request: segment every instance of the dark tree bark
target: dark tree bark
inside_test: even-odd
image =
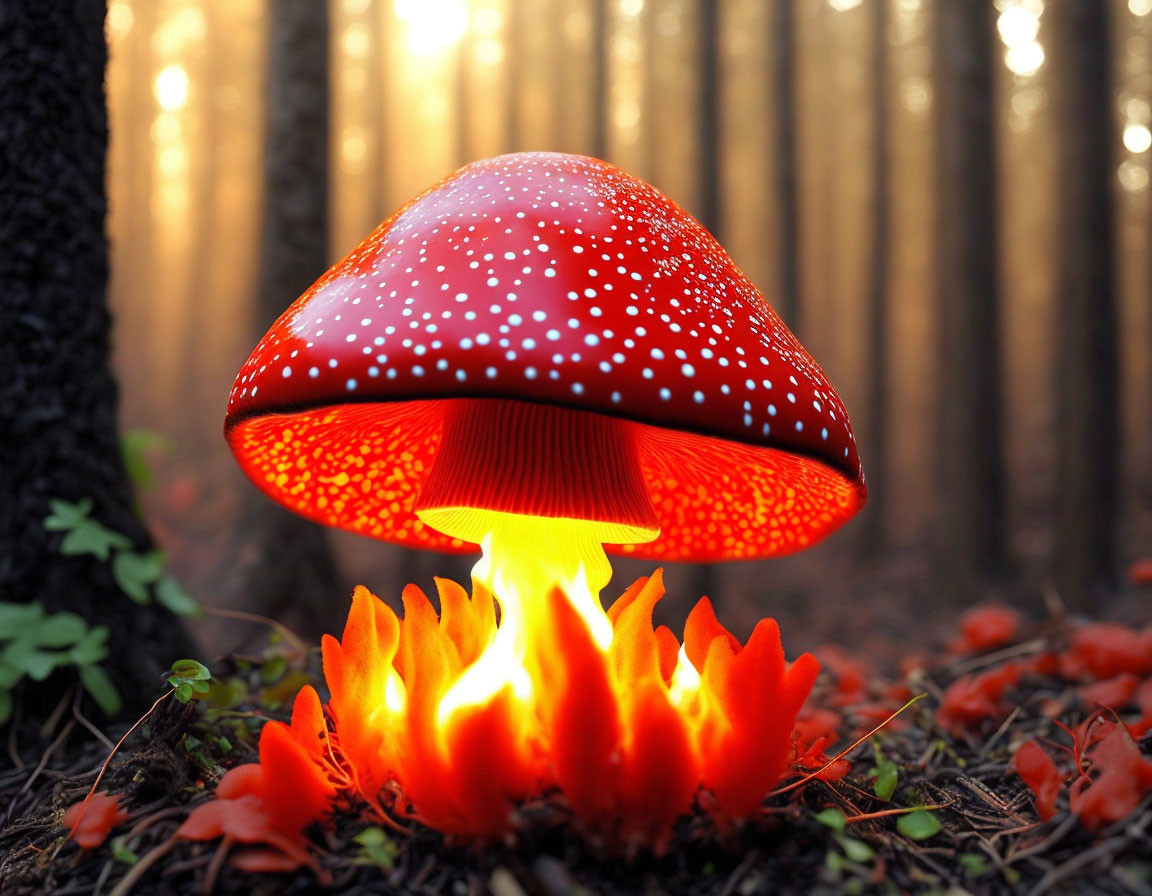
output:
[[[155,605],[139,608],[114,583],[108,563],[89,556],[65,557],[59,553],[60,534],[44,530],[50,499],[93,500],[92,518],[128,536],[138,550],[151,548],[151,540],[135,509],[131,486],[121,458],[116,416],[117,387],[109,366],[110,317],[106,303],[108,269],[105,176],[108,133],[104,86],[106,55],[103,0],[81,0],[66,4],[10,3],[0,4],[0,329],[0,455],[4,488],[0,502],[4,533],[0,541],[0,600],[39,601],[50,610],[69,609],[110,628],[112,652],[106,666],[131,712],[155,695],[162,670],[189,651],[188,639],[175,618]],[[52,703],[26,706],[32,716],[49,713]]]
[[[1100,590],[1112,584],[1116,570],[1116,523],[1119,504],[1118,349],[1112,197],[1113,190],[1114,132],[1108,4],[1090,0],[1065,0],[1050,7],[1055,79],[1053,94],[1060,138],[1057,142],[1059,219],[1057,295],[1057,434],[1055,580],[1063,600],[1073,608],[1088,609]]]
[[[888,258],[890,231],[888,89],[888,32],[887,0],[872,0],[872,58],[871,87],[872,128],[871,163],[872,169],[871,226],[867,305],[868,309],[868,357],[869,361],[865,426],[866,449],[869,460],[869,504],[864,513],[863,544],[865,550],[872,555],[883,549],[887,540],[886,476],[889,411],[887,366],[888,360],[888,301],[889,277]]]
[[[795,38],[794,0],[773,0],[770,21],[770,83],[774,129],[775,176],[773,181],[774,195],[770,199],[777,209],[777,241],[778,293],[772,297],[773,306],[790,329],[797,330],[800,305],[799,244],[798,234],[799,222],[797,174],[797,126],[795,106],[796,83],[794,49]]]
[[[328,18],[326,4],[307,0],[273,0],[269,8],[268,76],[265,133],[266,196],[262,238],[258,330],[261,335],[296,297],[306,290],[327,268]],[[251,539],[249,565],[242,573],[244,598],[265,613],[294,623],[309,633],[331,630],[346,608],[343,598],[347,590],[339,575],[325,529],[286,510],[261,495],[253,494],[243,515],[242,531]]]
[[[936,449],[939,458],[938,539],[942,596],[957,601],[982,581],[1003,572],[1005,557],[1004,491],[1001,408],[996,164],[993,77],[993,5],[985,2],[937,2],[935,38],[937,237],[936,285],[939,328],[939,389]]]

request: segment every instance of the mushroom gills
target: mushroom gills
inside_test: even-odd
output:
[[[479,544],[495,527],[495,514],[581,522],[600,543],[629,544],[652,541],[661,529],[645,483],[638,454],[635,424],[622,419],[551,405],[503,399],[460,399],[447,403],[441,441],[431,470],[414,510],[423,523],[445,534]]]

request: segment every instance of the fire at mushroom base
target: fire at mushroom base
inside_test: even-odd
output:
[[[403,620],[364,587],[357,588],[342,639],[324,637],[324,673],[330,694],[327,723],[311,687],[300,693],[292,726],[277,725],[296,736],[271,738],[271,750],[307,752],[309,763],[292,762],[315,779],[305,790],[329,793],[314,809],[319,818],[341,792],[359,796],[382,817],[412,818],[446,833],[471,838],[497,837],[515,828],[516,804],[552,792],[589,839],[613,850],[665,849],[675,820],[700,805],[723,829],[754,813],[796,756],[792,727],[820,667],[809,653],[787,664],[775,621],[763,619],[743,646],[718,622],[707,599],[701,600],[686,620],[683,645],[667,627],[652,628],[652,610],[664,593],[660,570],[636,582],[599,618],[610,634],[606,646],[559,587],[539,596],[535,629],[517,670],[499,670],[487,655],[500,640],[491,592],[476,579],[471,597],[455,582],[438,579],[439,616],[422,590],[411,584],[403,591]],[[470,671],[488,667],[484,694],[462,699],[459,692]],[[326,736],[328,749],[314,748]]]

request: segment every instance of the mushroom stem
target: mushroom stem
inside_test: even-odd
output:
[[[446,409],[441,443],[432,469],[415,509],[422,522],[449,536],[480,544],[496,527],[494,516],[507,514],[548,519],[583,521],[591,524],[587,532],[599,543],[638,543],[650,541],[659,533],[659,524],[644,481],[638,455],[635,424],[615,418],[550,405],[508,400],[462,399]]]

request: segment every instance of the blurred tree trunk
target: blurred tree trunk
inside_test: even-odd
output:
[[[722,222],[720,191],[721,178],[720,165],[720,76],[718,54],[718,12],[716,0],[699,0],[697,14],[698,93],[697,104],[697,149],[700,174],[697,216],[706,229],[719,239]],[[718,584],[719,572],[716,564],[698,564],[693,569],[689,579],[689,594],[692,599],[702,596],[714,596]]]
[[[523,8],[523,1],[510,3],[506,16],[506,27],[504,44],[505,74],[505,132],[504,136],[505,152],[516,152],[520,150],[521,136],[519,100],[523,68],[523,39],[524,35]]]
[[[1057,160],[1059,219],[1057,295],[1057,446],[1055,581],[1064,602],[1077,609],[1091,608],[1098,591],[1112,584],[1116,569],[1116,521],[1118,510],[1118,358],[1112,194],[1114,124],[1108,4],[1092,0],[1065,0],[1050,7],[1055,79],[1053,97],[1058,123]]]
[[[698,99],[696,124],[698,163],[700,172],[697,214],[701,223],[719,240],[722,226],[720,200],[721,171],[720,114],[720,76],[718,54],[718,17],[717,0],[699,0],[697,16]]]
[[[290,303],[313,283],[327,268],[328,18],[326,4],[307,0],[273,0],[269,5],[268,69],[265,132],[266,195],[262,238],[257,330],[261,336]],[[247,566],[241,571],[242,597],[249,606],[313,633],[330,630],[345,610],[346,587],[341,581],[325,528],[293,514],[253,491],[240,526],[247,539]]]
[[[602,159],[606,157],[608,150],[607,127],[607,76],[608,28],[606,4],[607,0],[590,0],[592,20],[592,45],[591,49],[593,60],[592,89],[592,103],[591,156]]]
[[[993,83],[993,4],[981,2],[941,2],[936,3],[935,43],[937,239],[936,284],[939,326],[940,378],[936,447],[939,463],[938,557],[942,597],[958,602],[981,583],[1003,572],[1005,561],[1004,488],[1001,409],[995,117]]]
[[[92,518],[129,537],[138,551],[152,548],[150,537],[136,511],[132,488],[122,460],[117,427],[117,387],[109,365],[110,318],[106,302],[108,267],[105,178],[108,132],[104,85],[106,60],[104,0],[81,0],[67,4],[11,3],[0,5],[0,324],[0,440],[3,444],[3,537],[0,541],[0,595],[4,601],[39,601],[49,610],[69,609],[110,628],[112,653],[105,664],[132,713],[155,695],[163,669],[189,651],[189,639],[174,617],[154,604],[144,607],[131,603],[112,578],[109,563],[90,556],[62,557],[59,533],[44,530],[50,499],[93,500]],[[33,717],[48,715],[54,704],[49,692],[60,683],[56,678],[25,709]]]
[[[888,31],[887,0],[872,0],[872,42],[871,105],[872,109],[871,240],[868,278],[868,356],[869,361],[865,431],[869,484],[869,504],[864,513],[863,547],[871,556],[881,551],[887,542],[886,474],[889,413],[887,366],[888,360],[888,297],[889,281],[888,258],[890,230],[888,90]]]
[[[770,299],[787,326],[796,330],[799,309],[799,242],[798,238],[797,129],[795,106],[796,89],[794,0],[773,0],[771,11],[771,81],[772,115],[774,119],[775,196],[769,198],[777,207],[777,239],[778,293]]]

